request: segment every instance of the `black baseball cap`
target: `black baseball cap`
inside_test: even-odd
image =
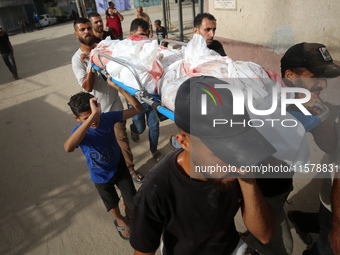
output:
[[[304,42],[295,45],[288,49],[284,55],[281,60],[281,69],[298,68],[305,68],[318,77],[331,78],[336,77],[340,75],[340,66],[334,64],[332,58],[327,49],[325,45],[320,44],[316,43],[308,43]]]
[[[250,119],[246,109],[243,115],[233,115],[233,96],[229,89],[221,88],[214,88],[214,84],[228,84],[227,82],[210,76],[200,76],[198,77],[193,77],[185,81],[180,87],[177,93],[175,101],[175,122],[178,127],[191,135],[198,137],[216,156],[229,165],[237,167],[255,165],[261,162],[277,151],[255,128],[247,126],[247,124]],[[206,95],[206,115],[202,115],[202,95]],[[228,124],[220,124],[213,126],[213,122],[218,119],[221,120],[227,120]],[[231,122],[236,123],[244,123],[245,125],[241,124],[230,124]]]

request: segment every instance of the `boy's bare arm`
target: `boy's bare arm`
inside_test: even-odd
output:
[[[82,125],[80,125],[78,129],[70,136],[64,144],[64,148],[66,152],[73,152],[84,138],[87,132],[95,119],[101,112],[100,107],[100,103],[97,104],[97,106],[95,102],[99,99],[95,97],[90,99],[90,104],[92,113],[91,114]]]
[[[242,179],[238,179],[242,192],[244,201],[242,207],[242,213],[244,222],[248,230],[257,238],[263,243],[265,244],[269,242],[273,236],[275,219],[274,218],[274,214],[270,206],[266,202],[263,197],[256,183],[256,180],[247,178]]]
[[[123,111],[122,121],[123,119],[123,121],[136,115],[142,112],[144,109],[143,107],[137,99],[129,93],[115,83],[111,80],[111,78],[110,76],[107,80],[109,85],[114,88],[118,90],[127,100],[131,105],[133,107],[129,109]]]
[[[119,13],[119,11],[115,8],[114,10],[113,8],[113,13],[118,15],[119,18],[122,22],[124,19],[123,15]]]

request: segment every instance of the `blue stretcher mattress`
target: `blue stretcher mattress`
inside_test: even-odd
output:
[[[157,111],[173,121],[174,121],[174,112],[165,107],[161,105],[161,100],[160,96],[156,95],[147,95],[153,98],[152,99],[154,102],[153,107],[155,107]],[[138,90],[135,89],[128,86],[123,83],[111,78],[112,81],[125,90],[133,96],[135,95],[135,94]],[[101,72],[101,68],[100,68],[92,63],[93,64],[91,64],[94,69],[100,72]]]

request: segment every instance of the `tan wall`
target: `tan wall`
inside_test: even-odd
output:
[[[228,55],[227,42],[236,44],[238,42],[246,42],[252,44],[264,46],[268,50],[277,53],[278,57],[291,46],[302,41],[324,43],[335,60],[340,60],[340,0],[334,0],[323,1],[317,0],[237,0],[237,10],[233,11],[214,9],[214,0],[205,1],[205,11],[214,15],[217,20],[217,28],[216,35],[217,39],[225,40],[225,49]],[[242,52],[236,53],[241,56]]]

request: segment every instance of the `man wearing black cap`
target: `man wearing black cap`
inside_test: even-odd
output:
[[[320,109],[314,106],[316,102],[321,102],[319,96],[321,91],[327,87],[327,78],[333,78],[340,75],[340,67],[334,64],[331,56],[324,45],[315,43],[301,43],[293,46],[285,53],[281,60],[281,71],[285,84],[290,87],[301,87],[307,89],[311,92],[311,100],[304,105],[313,115],[317,115],[320,113]],[[329,154],[335,150],[336,142],[333,126],[328,119],[310,131],[320,149]],[[296,97],[298,98],[306,96],[297,92]]]
[[[307,88],[311,93],[311,100],[304,106],[314,115],[318,115],[320,111],[317,107],[314,107],[315,102],[321,102],[319,96],[321,91],[327,87],[327,78],[334,78],[340,76],[340,66],[334,64],[332,58],[325,45],[314,43],[301,43],[291,47],[286,53],[281,60],[281,65],[282,77],[286,78],[285,83],[287,86],[291,86]],[[321,202],[319,213],[320,235],[317,241],[313,246],[312,250],[303,252],[306,254],[340,254],[340,185],[339,176],[333,176],[332,182],[325,178],[320,195]],[[337,142],[333,123],[328,119],[310,131],[314,138],[315,142],[321,150],[328,154],[335,152]],[[308,240],[308,233],[303,233],[296,219],[297,214],[307,219],[307,214],[295,211],[289,212],[290,218],[299,234]],[[314,78],[312,79],[302,79],[304,78]],[[297,97],[301,96],[297,93]]]
[[[18,80],[19,78],[17,73],[17,69],[14,57],[14,51],[12,46],[9,40],[8,34],[5,32],[3,32],[3,29],[1,25],[0,26],[0,49],[1,55],[6,65],[12,74],[14,79]]]
[[[340,67],[334,64],[330,55],[324,45],[313,43],[301,43],[293,46],[285,53],[281,60],[281,71],[284,82],[287,86],[304,88],[310,91],[311,95],[311,100],[304,104],[305,108],[313,115],[319,115],[320,109],[315,106],[316,101],[321,103],[319,96],[321,91],[327,87],[327,82],[326,78],[333,78],[340,75]],[[260,242],[250,234],[246,239],[246,243],[263,254],[274,255],[280,254],[284,255],[292,253],[293,246],[293,242],[285,212],[283,207],[286,200],[293,187],[292,171],[291,178],[281,179],[258,179],[258,184],[267,202],[274,208],[276,223],[281,223],[275,225],[274,236],[271,241],[271,245],[265,245]],[[310,131],[314,137],[316,143],[320,149],[327,153],[331,153],[335,150],[336,144],[336,139],[333,126],[329,120],[325,120]],[[305,94],[296,93],[296,98],[304,98]],[[300,111],[296,108],[288,107],[288,110]],[[301,238],[307,243],[307,236]]]
[[[175,136],[182,148],[169,154],[152,169],[134,199],[134,209],[131,230],[130,243],[135,250],[135,254],[154,254],[158,247],[162,234],[164,246],[162,254],[212,254],[216,255],[235,254],[246,247],[235,228],[234,217],[240,207],[242,207],[243,219],[248,229],[263,242],[267,243],[272,237],[274,219],[271,209],[266,203],[257,187],[255,179],[242,177],[248,177],[239,172],[242,166],[256,165],[272,155],[276,151],[257,130],[248,126],[238,125],[214,125],[214,121],[221,119],[229,119],[239,123],[250,120],[248,114],[233,116],[233,100],[231,92],[226,89],[216,88],[214,84],[226,84],[226,82],[209,76],[192,77],[183,83],[177,93],[175,104],[175,122],[180,132]],[[219,98],[215,102],[208,94]]]

